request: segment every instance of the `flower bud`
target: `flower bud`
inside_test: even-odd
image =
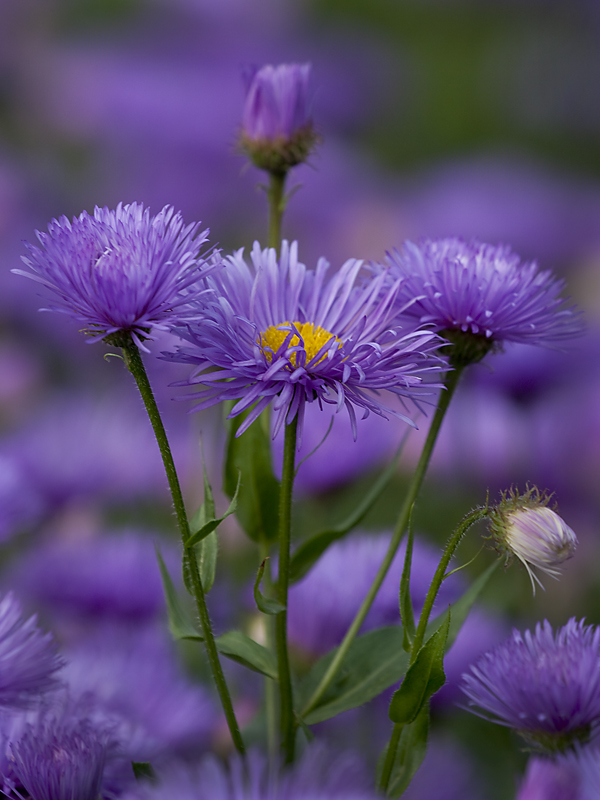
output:
[[[242,131],[240,139],[241,148],[256,166],[269,172],[284,173],[293,166],[305,161],[316,143],[317,138],[309,112],[309,92],[310,64],[282,64],[275,67],[267,65],[256,71],[250,76],[243,116]]]
[[[514,555],[524,564],[530,577],[535,595],[535,581],[542,586],[536,574],[532,571],[531,566],[535,566],[554,578],[558,577],[562,563],[573,556],[578,541],[574,532],[555,511],[547,507],[550,498],[540,494],[537,488],[531,488],[523,495],[519,495],[511,489],[508,494],[504,494],[500,503],[489,513],[490,521],[490,528],[496,546],[499,551],[507,554],[507,561]]]

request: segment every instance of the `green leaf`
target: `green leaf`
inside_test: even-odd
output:
[[[134,775],[137,781],[147,781],[154,783],[158,780],[150,762],[131,762]]]
[[[400,594],[399,598],[400,614],[404,631],[403,647],[405,651],[410,652],[416,631],[415,627],[413,607],[410,592],[410,582],[414,537],[414,531],[412,521],[413,504],[411,510],[409,519],[407,540],[403,570],[400,585]]]
[[[272,652],[249,637],[239,630],[234,630],[217,637],[215,641],[219,652],[223,655],[239,663],[252,670],[260,673],[274,680],[278,680],[277,665],[275,657]]]
[[[393,695],[389,709],[389,717],[395,723],[405,725],[412,723],[417,717],[423,706],[428,700],[445,682],[445,676],[443,670],[443,658],[450,621],[450,614],[448,610],[445,622],[427,641],[420,649],[414,662],[408,670],[399,688]]]
[[[211,502],[206,501],[206,493],[204,503],[194,517],[192,523],[197,521],[201,523],[198,529],[191,526],[192,534],[185,544],[185,547],[190,547],[196,545],[208,536],[229,516],[234,513],[237,508],[241,482],[241,473],[239,473],[235,492],[228,508],[224,515],[219,518],[214,518],[214,503],[211,492]],[[212,517],[206,518],[210,510]],[[208,484],[205,480],[205,491]]]
[[[419,713],[416,719],[410,724],[405,726],[401,735],[398,750],[387,793],[390,798],[399,798],[407,788],[414,775],[423,762],[426,753],[429,730],[430,714],[429,705],[427,702]]]
[[[250,538],[255,541],[263,539],[270,541],[276,540],[278,532],[279,483],[273,474],[271,454],[270,435],[266,428],[267,422],[265,414],[256,421],[239,437],[234,436],[248,414],[241,414],[230,421],[224,469],[224,491],[230,498],[235,495],[238,478],[241,472],[241,482],[237,504],[236,515],[241,526]]]
[[[260,565],[257,574],[254,586],[254,598],[258,608],[262,613],[270,615],[275,615],[287,609],[284,605],[273,599],[266,598],[260,591],[260,583],[264,574],[267,559],[264,559]]]
[[[159,565],[167,606],[169,629],[174,639],[178,640],[183,639],[190,639],[202,641],[203,637],[197,631],[181,605],[178,595],[159,550],[156,547],[156,554]]]
[[[501,561],[501,559],[496,559],[472,584],[462,597],[450,606],[451,612],[451,620],[446,645],[446,651],[448,651],[454,642],[472,607]],[[433,620],[427,627],[427,634],[431,635],[442,623],[447,613],[445,610]]]
[[[352,529],[360,523],[377,501],[392,478],[395,474],[400,456],[408,436],[409,430],[404,436],[393,460],[376,481],[355,510],[341,523],[335,527],[322,532],[300,544],[292,556],[290,562],[290,583],[296,582],[301,579],[312,567],[329,546],[337,540],[343,537]]]
[[[217,556],[218,552],[218,538],[215,530],[204,539],[196,547],[197,558],[202,585],[205,595],[212,589],[215,580]]]
[[[400,681],[408,665],[408,655],[402,648],[403,633],[401,626],[389,626],[374,630],[356,638],[352,643],[339,671],[337,678],[325,694],[319,705],[304,716],[304,721],[310,725],[330,718],[346,710],[359,706],[378,695],[387,688]],[[316,688],[338,649],[334,649],[319,660],[299,684],[297,692],[298,708],[303,708]]]

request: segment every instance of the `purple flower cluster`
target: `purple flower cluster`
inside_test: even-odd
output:
[[[30,255],[22,259],[32,272],[14,270],[40,283],[52,292],[56,302],[47,309],[65,313],[84,325],[93,342],[118,332],[129,333],[143,350],[143,340],[151,338],[154,330],[167,330],[172,323],[192,316],[188,302],[204,291],[199,279],[210,267],[200,255],[200,249],[207,240],[207,231],[199,232],[199,223],[184,225],[181,215],[168,205],[154,217],[140,203],[120,205],[114,210],[96,207],[92,216],[85,211],[71,221],[65,216],[48,224],[48,233],[36,232],[42,248],[26,243]]]
[[[522,634],[515,630],[508,640],[480,658],[463,677],[463,690],[470,699],[470,704],[492,715],[493,721],[514,728],[534,747],[551,752],[561,751],[595,738],[600,726],[600,629],[570,619],[566,626],[554,633],[548,621],[538,624],[533,635],[529,630]]]
[[[252,266],[245,261],[242,249],[226,259],[222,271],[208,279],[218,301],[205,308],[203,317],[176,330],[191,346],[183,346],[170,358],[196,365],[188,384],[207,387],[187,397],[197,400],[196,411],[224,401],[235,401],[230,417],[250,410],[238,433],[242,433],[271,404],[275,415],[274,435],[298,415],[300,433],[306,403],[315,402],[348,409],[356,437],[355,408],[361,409],[365,417],[370,413],[396,415],[413,425],[406,416],[385,406],[378,395],[384,389],[402,398],[417,400],[423,391],[423,379],[444,369],[444,363],[434,354],[441,341],[430,331],[398,328],[393,307],[398,285],[383,290],[384,274],[360,288],[356,282],[363,262],[349,259],[328,282],[324,281],[330,264],[322,258],[313,272],[298,260],[297,243],[283,242],[279,261],[274,249],[261,250],[256,242],[251,254]]]

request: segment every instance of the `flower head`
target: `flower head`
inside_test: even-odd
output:
[[[32,272],[13,270],[18,274],[31,278],[48,288],[55,297],[55,303],[46,309],[67,314],[84,325],[84,331],[92,336],[93,342],[121,332],[132,336],[135,342],[144,349],[141,341],[152,337],[153,330],[167,330],[172,324],[190,318],[190,300],[200,295],[204,288],[199,280],[211,267],[200,257],[200,249],[207,239],[208,231],[198,232],[199,223],[184,226],[181,215],[168,205],[153,218],[143,204],[134,203],[112,209],[95,207],[93,217],[84,211],[70,222],[65,216],[48,224],[48,233],[36,232],[42,248],[26,243],[30,255],[22,259]]]
[[[206,387],[188,397],[199,401],[196,411],[226,400],[237,400],[229,416],[251,410],[239,429],[238,436],[271,404],[276,415],[274,433],[298,416],[301,433],[305,403],[316,401],[348,410],[356,437],[355,408],[381,415],[394,414],[414,425],[407,417],[383,405],[378,395],[384,389],[402,398],[416,399],[421,391],[423,377],[445,368],[443,362],[432,354],[441,342],[432,332],[420,330],[407,331],[391,327],[394,314],[392,306],[397,284],[381,295],[384,274],[361,288],[355,285],[362,262],[351,259],[326,283],[328,263],[322,258],[313,272],[298,261],[296,243],[283,242],[279,261],[273,248],[262,250],[255,242],[251,266],[244,260],[242,249],[226,259],[225,268],[209,280],[216,300],[201,318],[175,331],[192,345],[182,347],[169,357],[198,367],[188,382]]]
[[[553,346],[582,332],[582,324],[579,315],[560,294],[565,285],[548,271],[539,271],[536,262],[521,263],[520,258],[505,245],[495,246],[474,241],[466,242],[457,238],[424,241],[418,245],[410,242],[388,256],[391,278],[403,280],[397,299],[404,313],[441,332],[454,344],[454,359],[457,365],[479,360],[496,344],[508,341],[538,345]]]
[[[501,502],[489,512],[491,532],[497,548],[510,558],[513,554],[525,565],[535,594],[535,580],[541,586],[539,579],[530,566],[536,566],[547,574],[557,578],[560,572],[559,567],[574,554],[578,541],[574,532],[555,511],[547,507],[550,497],[540,494],[536,488],[530,488],[521,496],[512,489],[503,496]]]
[[[14,763],[14,774],[30,796],[36,800],[97,800],[101,787],[108,743],[105,733],[96,729],[88,719],[70,720],[49,715],[41,718],[35,725],[28,725],[25,734],[11,746]]]
[[[50,634],[43,634],[37,626],[35,616],[27,620],[23,618],[20,605],[10,592],[0,602],[0,707],[26,708],[32,705],[43,693],[53,689],[58,685],[54,675],[63,663],[62,658],[57,654],[53,638]]]
[[[600,726],[600,629],[572,619],[554,634],[549,622],[538,623],[534,635],[529,630],[522,634],[515,630],[509,639],[479,659],[463,677],[463,690],[474,705],[492,714],[493,721],[516,729],[530,745],[548,752],[562,751],[591,739],[596,735]]]
[[[310,99],[309,94],[310,64],[282,64],[275,67],[268,65],[253,71],[249,76],[242,126],[241,146],[256,166],[271,172],[286,172],[289,168],[306,160],[317,139],[310,116]]]

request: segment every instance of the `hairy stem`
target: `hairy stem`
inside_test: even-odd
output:
[[[209,663],[220,698],[234,745],[240,754],[245,754],[245,749],[233,708],[232,702],[219,659],[194,548],[185,546],[190,537],[190,530],[179,481],[167,436],[139,350],[129,336],[127,341],[120,341],[126,366],[135,379],[155,434],[163,462],[184,547],[184,554],[188,560],[194,593]]]

